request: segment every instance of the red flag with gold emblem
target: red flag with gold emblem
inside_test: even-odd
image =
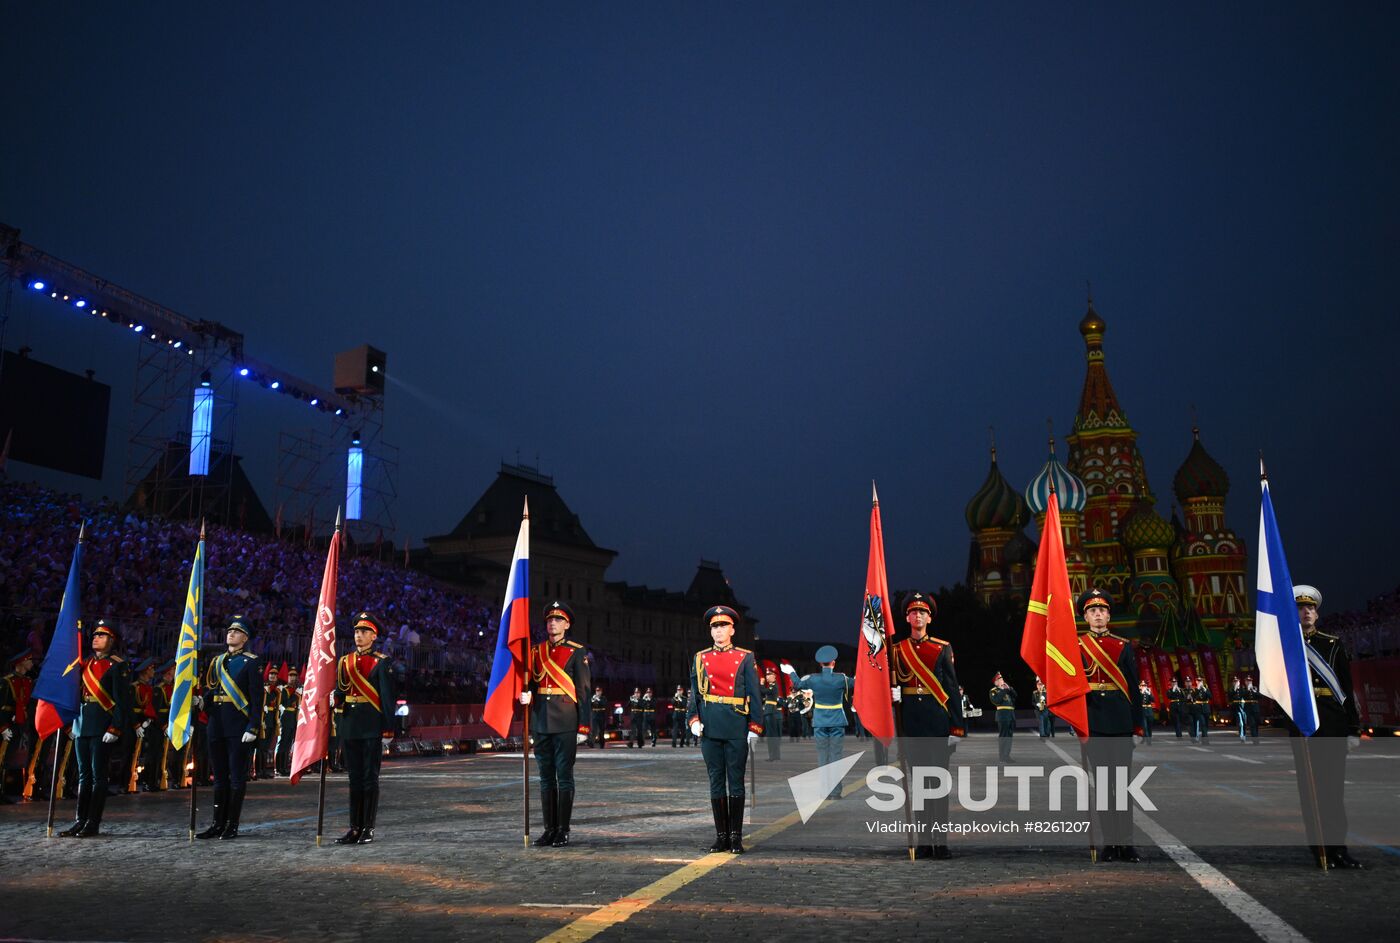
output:
[[[883,538],[878,497],[872,482],[872,508],[870,524],[870,544],[860,634],[857,641],[856,676],[852,702],[863,726],[875,739],[887,744],[895,735],[891,691],[891,676],[889,668],[889,643],[894,633],[883,548]]]
[[[1046,684],[1048,709],[1071,725],[1081,740],[1088,737],[1086,697],[1088,686],[1079,651],[1073,599],[1069,581],[1057,495],[1052,491],[1049,498],[1020,651],[1023,659]]]

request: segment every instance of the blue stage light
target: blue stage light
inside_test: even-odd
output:
[[[214,400],[212,389],[202,385],[194,390],[194,403],[192,417],[191,444],[189,470],[191,476],[203,476],[209,474],[210,445],[211,441]]]
[[[132,329],[135,333],[140,334],[144,332],[144,326],[140,324],[135,324]]]
[[[79,299],[74,302],[76,308],[82,309],[87,307],[88,302],[84,299]]]
[[[276,390],[280,388],[280,381],[275,380],[271,382],[270,387],[271,389]]]
[[[249,374],[249,369],[245,367],[238,369],[239,376],[243,377],[247,377]]]
[[[34,280],[29,286],[32,290],[41,291],[46,288],[46,283],[40,280]]]
[[[361,514],[363,456],[363,449],[356,443],[348,449],[347,458],[347,480],[345,516],[346,520],[360,520]]]
[[[313,397],[310,401],[310,406],[317,406],[319,403],[319,399]]]
[[[176,340],[172,346],[176,349],[180,349],[183,345],[182,341]]]
[[[339,416],[343,414],[343,409],[338,407],[335,411],[334,415]]]

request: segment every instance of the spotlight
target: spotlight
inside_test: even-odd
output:
[[[55,299],[58,297],[58,293],[55,291],[51,292],[50,293],[50,297]]]
[[[88,303],[85,299],[79,299],[75,301],[75,307],[82,309],[87,307]]]
[[[273,380],[270,385],[270,389],[276,390],[280,388],[280,381]]]
[[[179,349],[183,346],[183,342],[179,340],[175,340],[173,344],[174,349]]]
[[[243,377],[247,377],[249,374],[249,370],[246,366],[238,369],[239,376]]]
[[[46,283],[41,280],[34,280],[29,286],[32,290],[41,291],[46,288]]]
[[[377,363],[371,366],[371,372],[376,373],[380,373],[380,367]]]
[[[212,379],[210,371],[207,370],[202,373],[200,380],[200,385],[203,387],[209,387],[212,383]]]
[[[310,401],[310,406],[317,406],[319,403],[319,399],[313,397]]]
[[[360,431],[356,430],[352,435],[352,440],[351,438],[352,445],[360,445],[362,437]]]
[[[343,409],[341,408],[336,408],[334,415],[339,416],[343,414]]]
[[[70,300],[70,296],[66,294],[62,295],[62,300],[66,302]]]
[[[140,324],[135,324],[132,328],[135,333],[140,334],[144,332],[144,326]]]
[[[191,356],[192,356],[195,352],[193,348],[187,348],[187,354]]]

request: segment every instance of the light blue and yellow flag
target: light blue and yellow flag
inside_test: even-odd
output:
[[[190,739],[192,728],[192,704],[197,685],[197,659],[202,631],[203,596],[205,547],[203,526],[192,568],[183,620],[177,646],[175,671],[167,731],[170,743],[176,750],[183,749]]]

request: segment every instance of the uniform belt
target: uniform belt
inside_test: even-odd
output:
[[[1315,695],[1325,697],[1333,697],[1335,696],[1332,690],[1326,687],[1315,687],[1314,690]]]
[[[826,704],[816,703],[814,706],[819,709],[843,709],[843,703],[831,704]]]
[[[1118,686],[1112,683],[1090,682],[1088,686],[1090,690],[1099,691],[1114,691],[1119,690]]]
[[[213,700],[217,703],[234,703],[234,699],[229,696],[224,694],[219,694],[214,696]]]
[[[930,695],[934,694],[931,690],[920,685],[914,686],[902,686],[900,690],[904,694],[920,696],[921,695]]]
[[[82,699],[84,703],[100,703],[98,698],[90,695],[84,694]]]
[[[568,694],[566,690],[558,687],[548,686],[540,686],[537,690],[539,694],[552,695],[561,695]]]
[[[771,700],[765,699],[763,703],[767,706],[776,706],[779,702],[776,700]]]
[[[706,702],[732,705],[737,706],[745,704],[747,699],[742,697],[733,696],[715,695],[707,693],[702,696]]]
[[[347,695],[344,702],[353,704],[360,703],[372,703],[371,699],[367,697],[358,695]]]
[[[1015,710],[1014,706],[1004,706],[998,705],[996,709],[999,710]]]

